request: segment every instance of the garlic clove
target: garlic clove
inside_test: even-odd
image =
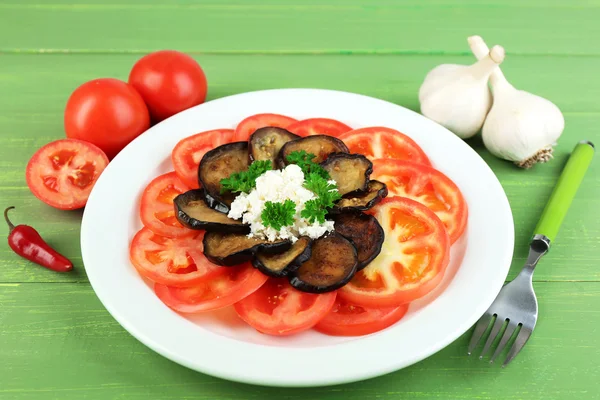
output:
[[[419,91],[419,97],[421,113],[428,118],[442,125],[464,139],[471,137],[480,131],[486,116],[492,104],[492,97],[487,82],[491,73],[504,60],[504,48],[496,46],[473,65],[443,64],[434,68],[427,74]]]
[[[564,118],[559,108],[549,100],[525,91],[516,89],[507,81],[500,68],[496,68],[490,75],[490,80],[493,96],[493,104],[488,114],[482,129],[482,134],[484,145],[491,153],[500,158],[511,161],[523,168],[529,168],[537,163],[548,162],[552,157],[553,148],[564,129]],[[487,46],[481,37],[473,36],[468,39],[469,45],[476,58],[484,58],[488,52]]]

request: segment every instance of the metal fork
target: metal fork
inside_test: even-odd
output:
[[[594,145],[588,141],[581,141],[575,147],[569,158],[543,211],[530,244],[529,254],[524,267],[517,277],[511,282],[503,287],[496,299],[476,324],[468,349],[468,354],[471,354],[491,325],[491,330],[484,345],[480,358],[484,357],[489,351],[494,341],[501,338],[490,360],[490,364],[501,354],[510,340],[514,336],[514,341],[502,366],[508,365],[525,345],[534,330],[538,316],[538,305],[532,282],[532,278],[534,270],[541,257],[548,252],[579,186],[592,159],[594,152]]]

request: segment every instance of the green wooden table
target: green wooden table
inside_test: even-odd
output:
[[[524,262],[529,237],[571,148],[582,138],[599,142],[600,108],[600,0],[502,0],[480,1],[440,0],[297,0],[127,1],[80,0],[76,5],[64,1],[24,0],[8,3],[4,0],[0,4],[0,206],[17,205],[14,221],[34,225],[54,246],[75,261],[76,272],[62,276],[29,263],[13,254],[6,244],[0,246],[0,399],[394,399],[591,399],[600,398],[600,254],[600,212],[600,161],[593,162],[552,250],[537,269],[534,286],[539,298],[541,317],[532,339],[506,370],[465,355],[469,332],[435,355],[405,370],[363,382],[326,388],[282,390],[232,383],[191,371],[155,354],[128,334],[101,305],[90,286],[81,259],[79,241],[81,211],[63,212],[46,207],[29,192],[24,179],[25,164],[37,148],[64,135],[62,115],[68,95],[83,81],[104,76],[126,79],[131,66],[141,55],[156,49],[173,48],[191,53],[205,69],[209,82],[209,99],[252,90],[286,87],[311,87],[337,89],[375,96],[418,111],[417,91],[426,72],[439,63],[472,63],[466,36],[480,33],[488,43],[505,45],[508,55],[502,69],[514,85],[552,99],[564,112],[567,127],[557,146],[554,161],[524,172],[489,155],[478,138],[468,141],[494,169],[508,196],[514,214],[516,239],[515,257],[508,279],[512,279]]]

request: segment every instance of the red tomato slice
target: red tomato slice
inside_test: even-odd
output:
[[[358,272],[350,282],[338,290],[338,296],[352,303],[374,308],[393,307],[408,303],[427,294],[439,284],[449,261],[450,240],[443,224],[433,212],[418,202],[403,197],[387,197],[372,210],[385,231],[385,239],[380,254],[364,269]]]
[[[37,150],[28,163],[26,169],[26,181],[29,188],[36,197],[45,203],[53,207],[66,210],[82,208],[86,203],[94,185],[100,175],[109,163],[107,156],[101,149],[94,145],[77,139],[62,139],[50,143]]]
[[[293,334],[310,329],[327,314],[335,302],[336,292],[330,292],[322,294],[312,294],[296,290],[284,279],[271,278],[255,292],[234,305],[235,310],[241,318],[258,331],[267,334],[280,336]]]
[[[346,132],[338,137],[348,146],[350,153],[359,153],[364,155],[371,160],[383,158],[391,158],[414,162],[423,164],[430,165],[430,161],[425,153],[421,148],[414,140],[402,133],[393,129],[382,127],[368,127]]]
[[[352,128],[334,119],[322,118],[312,118],[299,121],[286,128],[289,131],[303,137],[314,135],[327,135],[337,137],[344,133],[352,130]]]
[[[445,175],[432,167],[391,159],[381,159],[373,161],[374,168],[371,177],[386,184],[390,195],[410,198],[424,204],[438,216],[444,224],[453,243],[461,236],[466,227],[468,214],[467,205],[458,187]]]
[[[273,127],[286,128],[298,120],[283,115],[266,113],[264,114],[257,114],[246,118],[239,123],[235,130],[233,137],[232,142],[247,141],[253,132],[260,128],[269,126]]]
[[[213,264],[204,256],[202,242],[204,231],[196,232],[195,235],[177,238],[171,238],[153,233],[149,228],[142,228],[134,237],[130,245],[130,260],[140,274],[157,283],[179,287],[185,287],[195,285],[215,277],[226,272],[227,268]]]
[[[318,331],[329,335],[340,336],[358,336],[370,334],[384,329],[398,322],[406,313],[409,307],[408,303],[397,307],[373,308],[357,305],[346,301],[338,297],[332,309],[314,328]]]
[[[182,139],[174,148],[171,155],[172,161],[175,171],[180,179],[189,187],[194,189],[199,187],[198,178],[198,167],[201,160],[205,153],[221,145],[229,143],[233,136],[233,130],[229,129],[217,129],[196,134],[192,136]]]
[[[156,284],[154,288],[156,294],[166,305],[179,312],[186,313],[195,313],[223,308],[234,304],[256,291],[267,281],[268,277],[252,267],[249,262],[238,266],[230,267],[221,267],[225,272],[207,281],[191,287],[181,288]]]
[[[142,195],[140,214],[142,222],[145,226],[154,232],[161,235],[173,237],[177,237],[191,234],[194,232],[180,224],[176,218],[173,201],[176,196],[189,190],[189,188],[180,180],[175,172],[170,172],[159,176],[149,183]]]

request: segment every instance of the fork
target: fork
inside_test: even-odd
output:
[[[515,279],[503,287],[492,304],[476,324],[467,350],[470,356],[491,325],[491,329],[479,358],[483,358],[489,351],[495,341],[501,338],[490,360],[491,364],[500,355],[510,340],[514,336],[514,341],[502,366],[503,368],[510,363],[525,345],[534,330],[538,317],[538,307],[537,300],[532,283],[532,278],[534,270],[541,257],[547,253],[558,232],[562,222],[590,163],[594,153],[594,145],[588,141],[581,141],[576,145],[567,162],[540,217],[530,244],[529,253],[524,267]]]

